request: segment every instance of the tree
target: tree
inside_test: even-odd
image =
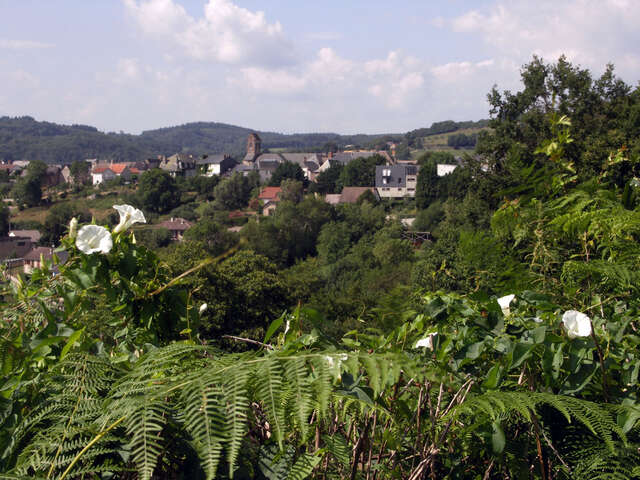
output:
[[[358,158],[353,160],[346,165],[342,171],[338,182],[340,190],[346,186],[375,186],[375,171],[377,165],[383,165],[386,163],[386,159],[380,155],[377,154],[367,158]]]
[[[297,180],[304,183],[305,179],[302,169],[298,164],[286,161],[279,164],[274,172],[271,177],[269,183],[272,186],[280,186],[282,181],[286,179]]]
[[[4,203],[0,203],[0,237],[4,237],[8,235],[10,228],[10,212],[8,207]]]
[[[152,169],[143,173],[140,179],[137,194],[139,202],[143,209],[158,213],[163,213],[169,211],[178,206],[180,199],[179,191],[175,179],[171,177],[169,173],[165,172],[160,169]]]
[[[70,172],[73,178],[74,183],[79,184],[84,184],[89,182],[90,176],[90,163],[83,161],[74,161],[70,167]]]
[[[29,163],[25,170],[25,173],[16,183],[13,190],[13,194],[18,205],[25,205],[28,207],[39,205],[42,199],[42,187],[46,172],[47,166],[44,162],[35,160]]]
[[[294,203],[298,203],[302,200],[304,192],[303,182],[291,179],[284,179],[281,183],[281,189],[280,200],[285,201],[290,201]]]
[[[236,236],[232,233],[228,231],[226,226],[222,225],[211,218],[205,217],[195,224],[185,232],[184,239],[193,242],[199,242],[204,248],[208,254],[215,257],[227,251],[237,243]]]
[[[411,154],[409,146],[407,142],[403,141],[396,146],[395,153],[395,157],[400,160],[407,160],[411,158]]]
[[[79,204],[66,202],[52,206],[47,214],[43,225],[41,242],[46,245],[57,245],[61,237],[67,233],[70,220],[76,216],[80,222],[87,222],[91,220],[91,214],[86,208],[82,208]]]
[[[236,173],[229,178],[223,179],[214,189],[215,204],[216,208],[223,210],[233,210],[242,208],[246,206],[249,200],[253,187],[248,178],[239,173]]]
[[[599,79],[594,79],[590,71],[573,65],[562,55],[555,64],[546,64],[541,58],[534,56],[533,60],[520,71],[524,89],[518,93],[501,92],[495,86],[488,96],[491,116],[490,129],[480,135],[476,151],[484,157],[491,170],[501,174],[501,184],[497,188],[526,182],[519,173],[521,169],[529,167],[537,168],[544,160],[544,156],[536,152],[539,146],[553,137],[549,116],[553,111],[559,116],[565,115],[570,119],[573,142],[567,145],[564,152],[567,161],[571,163],[581,179],[591,178],[599,172],[601,166],[611,152],[625,144],[631,157],[640,154],[640,128],[637,123],[640,106],[640,95],[615,76],[613,66],[609,64]]]
[[[323,195],[330,194],[339,193],[337,184],[344,167],[342,164],[334,164],[327,169],[319,173],[316,178],[315,182],[312,182],[310,186],[310,190],[315,193],[316,192]]]
[[[440,193],[438,189],[439,183],[439,178],[437,174],[437,166],[435,161],[430,159],[426,162],[421,162],[421,167],[418,173],[415,198],[416,206],[421,209],[427,208],[432,202],[440,197]]]

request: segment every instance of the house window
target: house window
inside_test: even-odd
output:
[[[22,241],[23,242],[17,242],[17,246],[24,246],[26,242]]]
[[[389,169],[383,169],[382,174],[383,176],[388,177],[391,175],[391,170]]]
[[[407,177],[407,181],[414,181],[417,179],[414,177]]]
[[[398,186],[397,191],[402,191],[402,189],[403,188],[399,187]]]
[[[388,191],[391,189],[388,187],[384,188],[381,189],[384,191]]]
[[[385,178],[382,179],[382,183],[385,185],[388,183],[387,180],[386,176]]]
[[[398,178],[398,183],[400,184],[402,182],[402,178]]]
[[[406,190],[411,191],[415,191],[415,188],[409,188]]]

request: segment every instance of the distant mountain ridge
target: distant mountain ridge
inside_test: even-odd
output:
[[[118,161],[130,161],[160,155],[170,155],[178,152],[196,154],[228,153],[239,158],[245,153],[247,134],[254,132],[261,136],[263,148],[273,148],[295,150],[320,150],[329,142],[340,146],[351,144],[365,145],[388,138],[402,139],[402,134],[390,135],[343,135],[332,133],[316,133],[286,134],[258,131],[243,127],[213,122],[198,122],[146,131],[139,135],[100,132],[94,127],[82,125],[64,125],[43,121],[38,121],[31,117],[6,117],[0,117],[0,160],[8,161],[23,160],[40,160],[50,163],[70,163],[88,158],[111,159]]]
[[[446,130],[451,132],[475,122],[435,122],[430,129],[420,129],[404,134],[384,134],[370,135],[366,134],[344,135],[333,133],[302,133],[286,134],[258,131],[253,129],[215,122],[197,122],[145,131],[138,135],[100,132],[96,127],[81,125],[62,125],[50,122],[36,120],[30,116],[16,117],[0,117],[0,161],[39,160],[49,163],[68,163],[89,158],[110,159],[117,161],[132,161],[160,155],[171,155],[175,153],[207,154],[226,153],[240,159],[245,153],[247,135],[253,132],[261,136],[263,149],[283,149],[291,151],[321,151],[331,144],[336,146],[357,145],[367,148],[382,148],[387,141],[393,140],[397,142],[410,141],[417,133],[426,134],[442,130],[439,126],[446,124]]]

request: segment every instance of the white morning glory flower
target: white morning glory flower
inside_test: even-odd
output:
[[[587,337],[591,335],[592,330],[590,318],[586,314],[573,310],[569,310],[564,313],[562,318],[563,326],[567,332],[567,336],[571,339],[578,337]]]
[[[113,233],[119,233],[126,230],[131,227],[135,223],[146,223],[146,220],[142,211],[132,206],[128,205],[114,205],[113,208],[117,210],[120,215],[120,221],[118,225],[114,228]]]
[[[434,332],[423,338],[418,340],[414,345],[414,348],[418,348],[423,347],[429,349],[433,349],[433,339],[437,334],[437,332]]]
[[[96,225],[85,225],[78,231],[76,239],[76,245],[79,250],[86,254],[90,254],[98,252],[105,254],[110,252],[113,245],[111,233],[104,227]]]
[[[206,310],[208,306],[207,303],[203,303],[199,308],[199,314],[202,315]]]
[[[510,294],[502,297],[497,300],[501,308],[504,315],[506,316],[510,314],[510,305],[513,300],[514,300],[515,296],[514,294]]]

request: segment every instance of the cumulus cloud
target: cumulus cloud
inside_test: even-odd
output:
[[[139,4],[138,0],[123,0],[126,8],[143,32],[168,41],[177,46],[190,57],[204,61],[214,61],[229,64],[243,64],[267,66],[275,66],[290,63],[293,55],[293,46],[285,36],[280,22],[270,23],[263,12],[255,12],[237,6],[229,0],[210,0],[206,3],[202,18],[191,17],[182,6],[172,0],[142,0]]]
[[[0,49],[20,50],[35,49],[42,49],[51,48],[55,46],[54,44],[28,40],[2,39],[0,37]]]
[[[486,8],[471,10],[453,19],[450,23],[451,29],[455,32],[479,36],[485,44],[493,48],[495,54],[517,59],[522,63],[529,60],[533,53],[554,62],[562,53],[571,61],[600,71],[606,63],[620,59],[626,64],[633,64],[640,56],[636,47],[640,38],[637,28],[640,18],[640,11],[636,2],[628,0],[569,0],[561,3],[551,0],[541,0],[534,2],[523,0],[498,0]]]
[[[325,47],[319,50],[316,56],[308,62],[291,67],[274,69],[250,67],[242,69],[242,75],[230,78],[230,84],[258,92],[289,96],[295,96],[304,92],[306,96],[318,98],[339,98],[350,94],[354,99],[362,99],[363,91],[389,109],[398,109],[404,107],[413,94],[420,90],[425,83],[424,76],[427,67],[416,59],[393,50],[384,58],[358,62],[341,57],[333,49]]]

